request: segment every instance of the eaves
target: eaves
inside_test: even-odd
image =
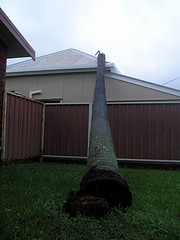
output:
[[[8,47],[7,57],[9,58],[22,57],[31,57],[34,61],[35,59],[35,53],[34,49],[33,49],[11,21],[3,11],[0,7],[0,38]]]

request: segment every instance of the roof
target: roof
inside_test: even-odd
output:
[[[30,58],[35,59],[35,52],[33,49],[22,35],[11,21],[3,11],[0,7],[0,38],[8,47],[7,58],[27,57],[32,57]]]
[[[97,69],[97,59],[96,57],[75,49],[71,48],[65,50],[54,53],[36,58],[36,61],[29,60],[15,64],[9,65],[7,68],[7,76],[23,75],[32,74],[30,75],[39,74],[50,74],[60,72],[75,72],[96,71]],[[109,70],[113,72],[119,73],[119,71],[116,66],[112,63],[106,62],[106,70]]]

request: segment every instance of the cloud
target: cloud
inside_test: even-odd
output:
[[[136,1],[132,0],[85,0],[68,0],[64,1],[60,0],[38,0],[34,1],[12,0],[2,0],[2,7],[6,13],[15,24],[36,51],[37,55],[41,55],[73,47],[91,54],[95,54],[98,49],[106,54],[107,60],[115,63],[123,74],[142,79],[159,83],[163,83],[178,76],[179,75],[180,49],[179,43],[180,39],[179,27],[180,17],[179,13],[180,3],[178,0],[154,0],[148,1],[140,0]]]

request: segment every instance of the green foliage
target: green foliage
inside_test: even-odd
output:
[[[67,214],[62,211],[62,206],[70,190],[78,190],[80,181],[86,170],[86,166],[82,165],[50,163],[29,163],[27,164],[13,164],[7,165],[0,169],[0,194],[1,198],[0,205],[0,240],[20,240],[24,239],[29,240],[53,240],[57,239],[64,240],[89,240],[96,240],[127,239],[131,240],[135,239],[150,240],[179,239],[180,235],[179,225],[180,211],[179,207],[180,191],[179,187],[180,171],[174,171],[138,169],[121,168],[121,172],[127,181],[133,194],[133,206],[123,211],[119,208],[114,209],[111,214],[98,220],[93,218],[85,217],[80,215],[75,218],[70,218]]]

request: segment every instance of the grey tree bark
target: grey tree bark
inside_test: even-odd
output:
[[[132,205],[132,195],[127,183],[120,173],[117,161],[110,129],[108,118],[106,99],[104,78],[105,66],[105,54],[98,54],[98,69],[94,94],[91,129],[90,136],[90,140],[89,155],[87,163],[87,171],[80,184],[80,190],[76,192],[71,191],[68,195],[67,199],[63,206],[64,210],[68,212],[71,216],[75,216],[79,213],[96,217],[100,217],[110,212],[109,207],[119,205],[126,207]]]
[[[121,204],[121,206],[126,207],[132,205],[132,195],[129,188],[128,184],[122,176],[120,172],[116,157],[108,118],[106,98],[104,78],[105,68],[105,55],[99,53],[98,58],[98,67],[94,95],[92,115],[92,119],[90,137],[89,155],[87,163],[87,169],[86,174],[83,178],[80,184],[80,193],[86,194],[102,198],[106,200],[110,206]]]

